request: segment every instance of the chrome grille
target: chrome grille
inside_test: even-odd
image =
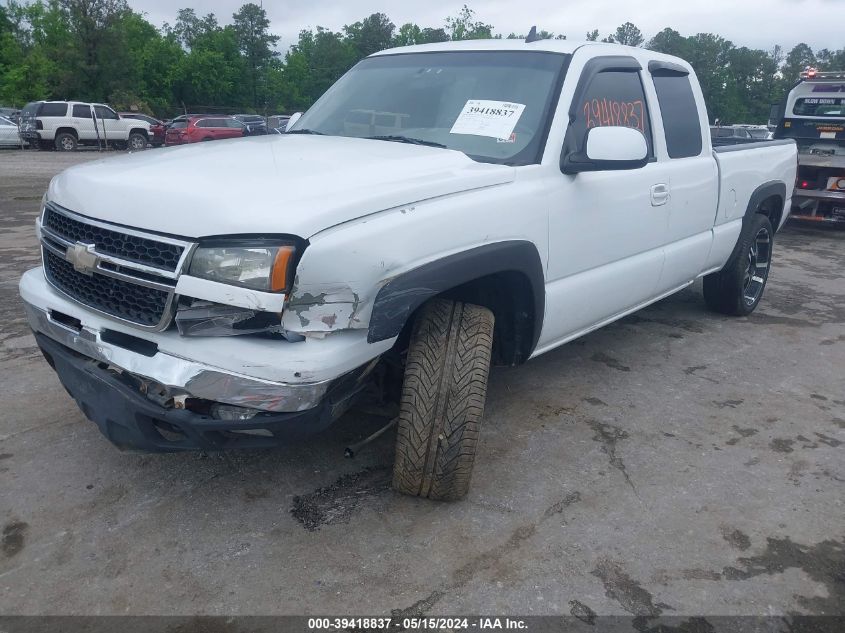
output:
[[[177,244],[160,242],[154,239],[132,235],[75,219],[60,213],[49,205],[45,210],[43,226],[55,234],[64,238],[71,243],[79,242],[95,244],[99,252],[172,272],[176,271],[185,247]]]
[[[145,233],[93,220],[48,203],[41,221],[41,244],[46,278],[52,286],[72,299],[97,311],[143,328],[163,330],[170,324],[173,314],[176,280],[193,246],[190,242]]]
[[[48,280],[56,287],[82,303],[107,314],[144,326],[153,327],[161,322],[168,304],[169,293],[159,290],[155,290],[113,278],[99,275],[86,275],[76,271],[70,263],[49,251],[45,251],[44,256],[45,272]]]

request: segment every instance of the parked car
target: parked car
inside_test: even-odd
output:
[[[723,139],[727,139],[726,144],[731,144],[744,141],[751,141],[756,140],[747,129],[737,126],[711,126],[710,129],[711,138],[714,146],[722,144]]]
[[[774,138],[772,133],[765,125],[756,125],[744,124],[736,126],[748,132],[750,138],[757,140],[768,140]]]
[[[150,124],[149,131],[150,135],[148,140],[153,147],[158,147],[164,144],[165,140],[165,134],[166,130],[164,122],[151,116],[142,113],[132,112],[120,112],[120,117],[128,119],[135,119],[145,121]]]
[[[27,104],[21,111],[20,128],[21,136],[32,144],[37,145],[44,149],[55,149],[63,151],[73,151],[80,145],[97,145],[103,143],[126,149],[141,150],[146,148],[150,136],[149,123],[135,119],[122,118],[109,106],[96,103],[56,101],[39,101]]]
[[[703,279],[705,303],[722,314],[748,315],[759,305],[770,272],[775,235],[789,212],[796,169],[796,146],[792,140],[758,142],[712,149],[703,94],[691,65],[680,59],[641,48],[564,40],[472,40],[386,50],[364,59],[338,81],[284,135],[246,139],[220,152],[199,143],[165,159],[150,153],[76,166],[52,179],[38,226],[45,266],[24,273],[19,288],[37,342],[67,390],[110,441],[124,448],[164,451],[270,446],[324,429],[355,402],[373,395],[399,406],[393,486],[404,493],[436,499],[460,499],[468,490],[479,439],[489,366],[521,364]],[[161,187],[161,182],[190,183],[188,187]]]
[[[285,132],[288,122],[291,118],[290,115],[275,115],[268,117],[267,124],[269,130],[279,130],[283,133]]]
[[[233,116],[248,128],[245,135],[249,136],[264,135],[268,133],[268,127],[267,120],[263,117],[259,115],[247,114],[235,114]]]
[[[246,126],[232,116],[204,116],[200,115],[174,119],[168,127],[166,133],[165,142],[167,146],[239,137],[245,136]]]
[[[0,116],[0,146],[5,147],[14,146],[21,147],[22,142],[18,132],[18,126],[11,120],[4,116]]]
[[[774,137],[784,139],[794,139],[798,144],[799,153],[798,158],[799,164],[792,218],[845,225],[845,70],[820,72],[811,69],[802,74],[801,82],[794,86],[779,109],[778,123]]]
[[[0,116],[4,117],[10,120],[17,125],[20,113],[19,109],[8,107],[0,107]]]

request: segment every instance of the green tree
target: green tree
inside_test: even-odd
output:
[[[123,46],[121,29],[117,25],[131,10],[126,0],[59,0],[58,5],[66,14],[74,45],[65,52],[78,63],[78,75],[71,85],[78,98],[89,100],[101,98],[108,93],[111,76],[110,69],[122,66],[122,62],[127,58],[125,47]]]
[[[644,41],[644,38],[639,28],[630,22],[626,22],[618,27],[612,37],[615,42],[624,45],[638,47],[642,45]]]
[[[781,70],[784,80],[787,84],[791,84],[798,80],[801,72],[808,67],[814,67],[818,64],[812,49],[806,43],[799,43],[787,54],[784,65]]]
[[[492,26],[475,19],[475,12],[464,4],[457,16],[446,18],[446,24],[450,39],[455,40],[487,39],[492,38]]]
[[[665,28],[654,36],[647,44],[645,48],[666,54],[686,58],[687,52],[688,40],[677,31],[670,28]]]
[[[278,54],[274,49],[280,38],[269,32],[269,22],[265,10],[257,4],[247,2],[233,16],[233,23],[239,47],[247,62],[252,99],[252,107],[257,108],[259,104],[260,82],[262,74],[269,64]]]
[[[219,25],[215,15],[211,12],[203,18],[198,17],[193,8],[184,8],[178,10],[176,22],[172,30],[172,32],[185,48],[189,50],[194,46],[196,42],[209,34],[219,30]]]
[[[393,42],[393,46],[407,46],[420,44],[422,39],[422,29],[417,25],[413,23],[406,23],[401,26],[395,36]]]
[[[445,42],[450,40],[448,32],[442,28],[427,27],[422,29],[422,38],[420,44]]]
[[[599,37],[599,32],[597,28],[593,30],[586,33],[585,38],[588,41],[597,41]]]
[[[394,39],[395,26],[384,13],[374,13],[363,20],[344,27],[345,36],[348,42],[353,48],[357,57],[362,58],[392,46]]]
[[[449,41],[449,36],[444,29],[427,27],[423,28],[413,23],[406,23],[400,27],[393,40],[392,46],[403,46],[432,43]]]

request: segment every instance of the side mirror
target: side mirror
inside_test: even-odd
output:
[[[301,117],[304,114],[301,112],[295,112],[289,119],[285,127],[285,132],[289,131]]]
[[[648,163],[648,146],[644,135],[637,129],[621,126],[591,127],[587,132],[584,148],[565,156],[560,167],[565,174],[575,174],[585,171],[624,170],[641,168]]]

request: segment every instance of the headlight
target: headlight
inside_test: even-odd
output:
[[[194,252],[189,269],[190,275],[228,284],[236,285],[267,292],[283,292],[289,290],[292,277],[295,248],[291,245],[270,246],[200,247]]]

